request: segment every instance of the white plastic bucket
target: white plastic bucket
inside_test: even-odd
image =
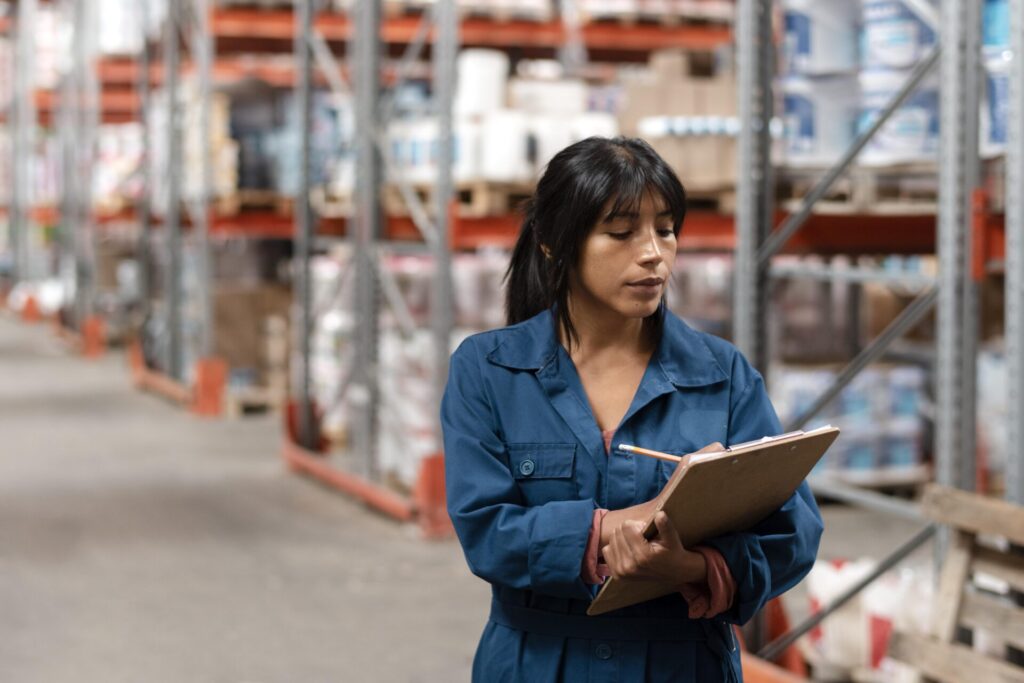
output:
[[[591,137],[613,138],[619,134],[618,120],[615,115],[605,112],[594,111],[575,116],[571,121],[572,137],[575,142]]]
[[[789,164],[809,166],[827,165],[835,161],[846,151],[854,137],[860,101],[857,80],[855,76],[839,76],[815,78],[792,76],[782,82],[786,159]]]
[[[530,133],[532,144],[534,163],[534,172],[537,177],[542,173],[548,163],[555,155],[574,141],[573,132],[570,119],[563,117],[551,115],[531,115],[530,120]]]
[[[858,5],[848,0],[786,0],[784,20],[785,32],[784,50],[786,69],[791,73],[810,75],[845,73],[853,70],[857,67]]]
[[[516,78],[509,83],[509,107],[533,114],[574,115],[586,112],[589,92],[588,84],[578,79],[532,79]]]
[[[453,153],[454,163],[453,174],[456,182],[474,181],[480,177],[480,160],[481,150],[482,124],[474,118],[466,117],[456,120],[454,129],[455,139]]]
[[[893,69],[910,68],[921,59],[930,46],[936,42],[936,34],[903,0],[863,0],[862,5],[863,32],[861,49],[863,66],[870,69],[884,68]]]
[[[480,115],[504,108],[509,72],[509,58],[506,53],[495,50],[474,48],[462,50],[457,58],[457,84],[453,110],[455,116]]]
[[[939,95],[938,76],[925,79],[870,141],[859,157],[860,163],[871,165],[884,165],[935,160],[939,144]],[[905,82],[909,72],[888,70],[870,70],[860,73],[861,98],[860,129],[868,127],[877,115],[886,105]]]
[[[1009,104],[1009,82],[1012,54],[1009,50],[995,50],[986,50],[985,67],[985,93],[982,104],[980,151],[983,157],[991,157],[1003,154],[1006,150]]]
[[[481,162],[481,175],[483,179],[498,182],[528,182],[533,177],[533,168],[529,155],[529,121],[526,113],[516,110],[499,110],[487,114],[483,119],[480,156]]]

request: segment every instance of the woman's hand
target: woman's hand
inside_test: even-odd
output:
[[[654,518],[658,535],[649,541],[643,537],[644,522],[628,520],[617,526],[611,533],[611,542],[602,548],[602,554],[614,577],[666,581],[677,585],[707,581],[707,569],[704,557],[699,553],[690,551],[684,548],[674,527],[665,512],[658,512]]]
[[[674,473],[685,467],[689,460],[690,456],[707,453],[716,453],[725,450],[725,448],[721,442],[714,442],[705,446],[699,450],[685,456],[680,460],[675,469]]]

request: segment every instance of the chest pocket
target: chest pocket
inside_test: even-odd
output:
[[[573,500],[578,498],[577,484],[574,477],[576,443],[518,443],[508,445],[510,470],[527,505],[538,505],[557,500]]]

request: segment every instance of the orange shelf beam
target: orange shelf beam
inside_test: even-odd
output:
[[[732,31],[726,26],[698,24],[672,26],[604,24],[587,24],[582,29],[583,40],[588,47],[643,52],[664,48],[711,49],[732,41]],[[466,18],[460,23],[460,41],[467,46],[558,48],[565,43],[566,31],[561,22],[497,21],[480,18]],[[214,36],[221,38],[254,39],[289,41],[294,39],[294,14],[289,11],[262,11],[239,9],[222,9],[213,11],[211,26]],[[382,38],[386,43],[403,44],[411,42],[417,31],[421,19],[416,16],[385,18],[382,27]],[[351,38],[353,26],[347,15],[325,14],[315,18],[315,26],[328,41],[345,41]]]
[[[323,455],[305,449],[294,443],[290,439],[286,439],[282,451],[283,458],[290,468],[298,472],[302,472],[340,491],[356,498],[371,507],[399,521],[409,522],[414,520],[416,512],[413,501],[364,478],[331,466]]]

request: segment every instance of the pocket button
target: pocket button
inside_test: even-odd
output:
[[[535,463],[531,459],[527,459],[522,461],[519,468],[520,472],[523,476],[531,476],[535,469]]]

